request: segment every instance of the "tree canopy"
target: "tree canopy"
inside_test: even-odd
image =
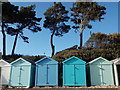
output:
[[[50,30],[52,34],[51,35],[51,40],[50,40],[52,51],[52,57],[54,55],[55,51],[55,47],[53,43],[53,38],[54,34],[56,36],[63,36],[63,34],[68,33],[70,29],[70,25],[68,25],[64,22],[68,22],[69,19],[68,12],[65,7],[66,6],[61,5],[63,4],[59,2],[60,3],[55,3],[54,1],[54,5],[52,7],[48,8],[44,14],[45,16],[44,27]]]
[[[18,6],[13,5],[9,2],[1,2],[0,5],[2,5],[2,18],[1,23],[2,21],[2,28],[1,26],[3,38],[3,59],[6,55],[6,33],[5,33],[8,27],[8,24],[15,22],[16,18],[16,15],[18,11]]]
[[[24,32],[25,30],[29,30],[33,32],[36,32],[41,31],[41,28],[39,23],[42,18],[40,18],[36,17],[36,13],[35,8],[36,6],[35,5],[31,5],[31,6],[24,7],[20,7],[20,9],[17,8],[19,7],[15,8],[18,10],[14,11],[15,12],[15,14],[12,14],[11,12],[12,17],[14,17],[14,20],[11,24],[10,22],[6,28],[6,31],[8,35],[15,36],[15,38],[12,51],[12,56],[14,53],[17,41],[18,36],[19,36],[25,41],[23,42],[29,43],[28,39],[30,38],[26,36],[25,37]],[[5,15],[4,16],[8,13],[7,12],[9,12],[8,10],[6,13],[4,11]],[[7,6],[6,4],[5,6]],[[14,7],[13,9],[14,10]]]
[[[79,49],[78,49],[77,45],[74,46],[70,48],[64,50],[57,53],[55,53],[57,54],[53,56],[54,59],[59,61],[60,62],[72,56],[76,56],[88,62],[96,58],[101,56],[109,60],[114,60],[112,59],[119,58],[120,56],[120,34],[118,33],[109,34],[99,33],[93,33],[86,43],[86,44],[83,48]]]
[[[11,35],[12,36],[17,35],[15,34],[19,33],[21,38],[26,42],[28,43],[28,37],[26,37],[22,34],[25,34],[23,33],[24,29],[27,29],[33,32],[37,32],[42,30],[41,29],[39,25],[41,25],[37,22],[40,22],[41,18],[37,18],[36,16],[36,12],[34,11],[35,7],[35,5],[30,5],[32,6],[22,7],[21,6],[20,10],[18,10],[17,14],[13,16],[17,16],[15,17],[16,21],[14,23],[13,22],[11,26],[11,23],[7,29],[7,34]]]
[[[80,34],[80,47],[82,47],[83,39],[82,41],[83,35],[82,36],[83,31],[87,28],[86,27],[90,29],[92,28],[92,24],[91,26],[90,23],[91,21],[95,21],[94,22],[98,20],[99,21],[101,21],[103,18],[104,20],[103,15],[107,13],[105,13],[106,8],[103,6],[97,4],[99,3],[93,2],[75,2],[77,3],[73,3],[73,7],[71,9],[72,13],[71,14],[71,21],[75,24],[71,27],[74,28],[72,29],[79,30]]]

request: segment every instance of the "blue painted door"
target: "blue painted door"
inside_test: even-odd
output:
[[[46,65],[37,65],[36,68],[37,66],[36,71],[37,71],[36,74],[37,72],[36,79],[36,85],[43,85],[47,83],[46,76],[47,75],[46,72],[46,67],[47,69]]]
[[[29,86],[30,82],[30,66],[29,65],[25,65],[22,67],[20,67],[20,82],[21,86]]]
[[[58,72],[57,68],[58,70],[58,65],[56,64],[51,64],[47,65],[48,68],[47,69],[48,73],[47,74],[48,76],[47,77],[49,86],[50,85],[58,85]]]
[[[57,69],[58,65],[52,64],[43,64],[45,65],[40,64],[42,65],[37,65],[37,69],[36,72],[37,70],[36,84],[37,85],[57,85],[58,81],[58,76],[56,75],[59,75],[55,72],[57,72]]]
[[[11,76],[10,81],[9,84],[10,82],[10,86],[19,86],[20,82],[20,78],[19,80],[20,74],[20,67],[16,66],[12,66],[11,69],[11,75],[10,78]]]

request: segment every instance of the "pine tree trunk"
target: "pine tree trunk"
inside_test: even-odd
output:
[[[51,36],[50,40],[52,52],[51,57],[54,55],[55,51],[55,47],[53,43],[53,38],[55,31],[56,30],[54,30]]]
[[[19,32],[18,32],[15,37],[14,44],[13,45],[12,54],[10,55],[14,55],[15,50],[17,42]]]
[[[83,32],[80,32],[80,49],[82,47],[83,43]]]
[[[80,26],[79,25],[80,31],[80,47],[78,48],[81,48],[83,44],[83,30],[85,29],[84,25]],[[84,20],[81,20],[81,24],[83,21]]]
[[[4,23],[2,21],[2,29],[3,41],[3,59],[6,55],[6,35],[4,29]]]

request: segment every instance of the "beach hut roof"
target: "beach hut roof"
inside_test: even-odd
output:
[[[99,58],[96,58],[93,60],[87,63],[90,64],[91,64],[98,61],[102,59],[103,60],[109,63],[111,63],[111,61],[109,61],[106,59],[102,57],[97,57]]]
[[[41,62],[45,60],[45,59],[49,59],[55,62],[55,63],[59,63],[57,61],[49,57],[45,57],[35,62],[36,64]]]
[[[65,63],[71,60],[76,59],[80,61],[82,63],[86,63],[86,62],[79,58],[75,56],[73,56],[69,58],[62,62],[63,63]]]
[[[2,59],[0,60],[0,63],[4,63],[4,64],[2,64],[2,65],[10,65],[10,63],[8,61]],[[1,65],[1,64],[0,64]]]
[[[30,60],[26,59],[19,57],[21,58],[19,58],[14,61],[10,63],[13,64],[19,61],[20,60],[26,61],[32,64],[35,64],[35,62]]]
[[[117,58],[111,61],[114,63],[116,63],[120,64],[120,58]]]

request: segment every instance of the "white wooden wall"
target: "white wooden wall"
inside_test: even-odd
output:
[[[10,64],[7,62],[3,60],[0,60],[0,84],[3,85],[8,85],[10,73]]]

